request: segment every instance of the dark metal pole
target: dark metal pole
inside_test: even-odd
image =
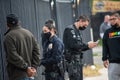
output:
[[[77,0],[73,0],[72,3],[72,11],[73,17],[72,15],[73,19],[73,22],[75,22],[78,17],[78,7],[77,3],[78,5]]]
[[[75,17],[77,20],[78,16],[78,3],[77,2],[79,1],[75,0],[75,6],[76,4],[75,11],[76,17]]]
[[[75,15],[76,17],[75,11],[75,7],[74,0],[73,0],[71,4],[72,6],[72,12],[73,24],[75,21]]]
[[[51,13],[51,17],[55,22],[56,29],[58,29],[58,25],[57,16],[57,11],[56,4],[56,0],[49,0],[50,9]]]
[[[1,41],[2,43],[1,38],[1,28],[0,31],[0,58],[1,58],[0,62],[1,65],[2,64],[1,66],[0,64],[0,70],[1,68],[3,71],[2,66],[3,68],[2,60],[3,62],[2,57],[2,45]],[[4,71],[2,72],[1,70],[0,79],[3,79],[4,74],[3,76],[4,72],[3,74]]]

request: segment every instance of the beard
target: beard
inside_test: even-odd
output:
[[[113,25],[110,26],[115,29],[116,27],[117,29],[119,25],[117,23]]]
[[[86,26],[82,26],[82,28],[80,25],[79,30],[85,30],[86,28]]]

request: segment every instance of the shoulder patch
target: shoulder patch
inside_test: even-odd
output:
[[[71,31],[73,38],[77,38],[76,37],[74,30],[71,30]]]
[[[75,33],[74,30],[71,30],[71,32],[74,36]]]

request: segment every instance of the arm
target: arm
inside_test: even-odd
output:
[[[33,40],[33,45],[32,58],[32,67],[38,68],[36,67],[40,65],[40,50],[36,40],[35,39],[34,37]]]
[[[109,54],[108,56],[109,51],[107,43],[107,38],[106,34],[107,36],[106,32],[104,36],[103,37],[103,41],[102,39],[103,45],[103,51],[102,58],[104,67],[107,68],[108,66],[108,58]]]
[[[108,59],[108,55],[109,51],[107,43],[106,35],[105,34],[102,41],[103,43],[103,50],[102,59],[103,61]]]
[[[82,51],[86,51],[86,50],[90,49],[88,45],[88,44],[83,43],[83,45],[82,45],[80,50]]]

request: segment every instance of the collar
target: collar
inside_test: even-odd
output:
[[[51,42],[55,42],[54,41],[57,37],[57,35],[53,35],[50,39],[49,41]]]
[[[79,29],[76,28],[75,24],[73,24],[74,31],[75,29],[78,33]]]
[[[19,29],[22,27],[20,26],[14,26],[16,27],[11,27],[9,28],[10,30]]]
[[[19,29],[22,27],[20,26],[14,26],[16,27],[10,27],[4,34],[4,35],[8,35],[6,34],[8,33],[12,30]]]
[[[118,27],[112,27],[112,29],[119,30],[120,30],[120,26]]]

